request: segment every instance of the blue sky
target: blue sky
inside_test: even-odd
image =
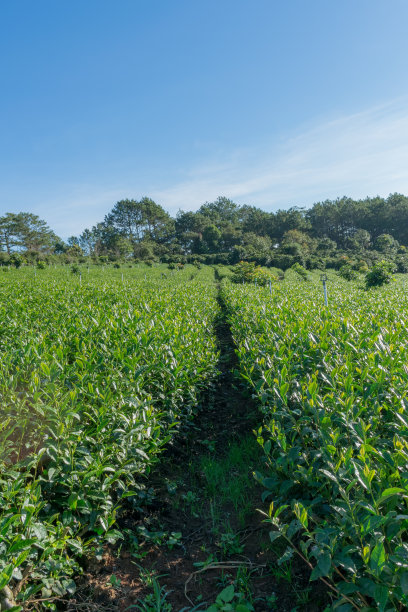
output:
[[[408,3],[404,0],[147,0],[73,0],[69,2],[20,0],[0,3],[0,213],[28,211],[41,215],[58,234],[66,238],[101,220],[118,199],[151,196],[174,215],[178,209],[193,210],[221,195],[271,211],[295,205],[307,207],[318,201],[346,194],[356,198],[399,191],[408,194]]]

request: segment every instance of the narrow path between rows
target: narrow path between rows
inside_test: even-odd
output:
[[[67,610],[114,612],[132,610],[172,612],[206,610],[224,588],[230,585],[258,612],[324,610],[311,601],[311,589],[303,568],[295,563],[280,568],[276,564],[277,555],[270,550],[268,529],[257,509],[267,507],[261,500],[261,489],[253,478],[253,470],[263,470],[263,455],[252,431],[260,425],[260,415],[251,397],[237,378],[238,363],[221,291],[218,284],[218,301],[221,313],[216,328],[220,356],[218,366],[220,374],[202,399],[200,413],[186,435],[180,436],[175,445],[165,453],[156,472],[150,478],[152,497],[148,512],[138,519],[130,514],[121,519],[121,529],[128,530],[128,541],[124,545],[106,550],[102,561],[92,562],[88,567],[78,593],[68,604]]]

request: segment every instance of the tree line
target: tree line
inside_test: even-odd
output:
[[[408,255],[405,247],[408,243],[408,197],[395,193],[386,198],[379,197],[356,200],[346,197],[316,203],[309,209],[295,207],[270,213],[252,205],[238,205],[226,197],[220,197],[213,202],[206,202],[195,212],[179,211],[174,219],[158,204],[146,196],[139,200],[127,199],[117,202],[101,222],[64,242],[40,219],[31,213],[7,214],[0,218],[0,262],[6,263],[18,258],[29,260],[58,256],[64,260],[91,258],[96,261],[133,260],[175,262],[190,261],[231,264],[244,260],[285,269],[296,263],[312,268],[328,266],[339,267],[346,258],[369,266],[378,259],[392,259],[400,271],[408,271]]]

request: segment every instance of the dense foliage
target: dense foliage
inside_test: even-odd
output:
[[[110,272],[96,269],[73,276],[69,270],[16,270],[0,276],[0,349],[2,356],[0,379],[1,416],[0,421],[0,601],[15,599],[20,606],[37,597],[47,600],[42,605],[53,608],[53,599],[75,589],[72,577],[80,571],[78,560],[85,552],[97,554],[104,540],[114,541],[122,536],[115,527],[117,509],[126,502],[136,509],[141,508],[149,494],[145,478],[161,450],[196,412],[199,392],[215,374],[218,356],[213,331],[213,321],[217,314],[214,289],[204,281],[213,270],[198,271],[192,267],[163,278],[161,270],[144,268],[127,270],[123,281],[120,270]]]
[[[371,270],[367,272],[365,279],[366,285],[367,288],[384,285],[392,280],[392,272],[394,271],[394,267],[391,262],[381,261],[376,263]]]
[[[249,262],[241,261],[233,267],[233,273],[231,276],[231,280],[236,283],[253,283],[262,286],[264,286],[274,281],[278,280],[278,277],[270,273],[253,262]]]
[[[408,228],[406,221],[408,210],[408,198],[398,193],[385,198],[374,198],[357,201],[345,197],[315,204],[308,210],[294,207],[271,214],[253,206],[239,206],[223,196],[213,202],[204,204],[195,212],[180,211],[174,220],[159,206],[147,197],[139,201],[129,200],[120,201],[103,221],[77,238],[71,237],[69,245],[78,244],[85,253],[97,255],[106,254],[121,256],[127,254],[140,259],[194,257],[209,263],[234,264],[241,260],[253,261],[285,270],[296,263],[310,268],[323,267],[341,267],[341,255],[352,255],[354,265],[368,265],[384,257],[397,261],[402,273],[408,265],[405,248],[399,246],[408,244]]]
[[[66,263],[87,258],[100,263],[111,261],[148,261],[204,263],[231,265],[243,260],[265,266],[286,270],[298,263],[308,269],[343,268],[345,264],[355,271],[363,271],[382,260],[392,262],[400,273],[408,273],[408,224],[408,198],[400,194],[392,194],[386,199],[378,197],[355,200],[347,197],[316,203],[309,209],[295,207],[275,212],[267,212],[250,205],[239,206],[225,196],[204,204],[195,212],[180,211],[174,219],[158,204],[146,196],[140,200],[127,199],[117,202],[104,219],[78,236],[71,236],[65,243],[58,239],[39,218],[24,212],[17,215],[9,213],[0,218],[0,265],[18,265],[19,261],[30,262],[39,258],[52,263],[57,259]],[[350,270],[346,273],[350,278],[354,275]]]
[[[221,283],[221,304],[225,305],[237,351],[240,377],[253,389],[260,411],[257,437],[266,455],[265,471],[255,474],[263,488],[271,545],[283,562],[298,554],[311,572],[311,580],[322,580],[332,594],[336,611],[403,610],[408,606],[408,466],[407,299],[401,277],[390,283],[391,265],[385,260],[372,270],[387,273],[384,282],[364,283],[364,277],[353,280],[355,270],[344,263],[340,273],[328,272],[329,307],[325,308],[319,273],[307,272],[297,264],[284,275],[270,273],[250,262],[214,269],[206,266],[139,265],[129,268],[88,267],[75,264],[74,274],[68,267],[6,269],[0,276],[0,349],[3,357],[0,378],[0,610],[15,600],[17,610],[40,598],[44,607],[53,608],[55,599],[73,591],[82,555],[100,554],[102,545],[123,538],[115,520],[122,505],[140,512],[150,498],[148,475],[163,449],[196,414],[199,395],[217,373],[218,352],[213,327],[219,313],[215,280]]]
[[[56,249],[58,238],[48,227],[46,223],[37,216],[31,213],[20,213],[18,214],[8,213],[0,219],[0,253],[5,252],[9,257],[16,249],[28,252],[49,252]],[[3,261],[7,261],[6,257]]]
[[[224,288],[234,338],[237,344],[241,375],[254,389],[265,418],[257,434],[269,463],[268,471],[257,476],[265,489],[264,499],[271,503],[267,519],[273,528],[270,534],[273,547],[283,540],[288,545],[281,558],[286,561],[294,554],[300,555],[312,571],[311,580],[322,579],[335,595],[337,610],[404,610],[408,602],[408,545],[406,539],[408,523],[408,412],[406,296],[401,284],[365,291],[363,287],[334,277],[329,279],[330,309],[325,309],[317,275],[312,283],[302,283],[290,272],[283,284],[273,286],[272,297],[265,289],[227,284]]]

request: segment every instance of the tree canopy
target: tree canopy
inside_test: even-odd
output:
[[[6,251],[9,255],[13,252],[21,250],[39,252],[50,252],[54,250],[55,246],[59,239],[55,234],[47,225],[45,221],[41,220],[38,216],[31,213],[22,212],[17,214],[9,213],[0,218],[0,251]]]
[[[65,244],[49,229],[46,223],[31,213],[8,213],[0,218],[0,251],[8,253],[27,251],[98,257],[172,260],[191,259],[211,262],[234,263],[243,259],[284,269],[296,263],[310,267],[316,267],[337,261],[340,266],[344,258],[351,256],[370,265],[381,256],[395,261],[400,268],[408,267],[408,254],[405,248],[408,243],[408,197],[395,193],[386,198],[377,197],[358,200],[346,197],[318,202],[308,209],[295,207],[270,213],[251,205],[239,205],[224,196],[212,202],[206,202],[196,211],[181,211],[173,218],[158,204],[148,197],[119,200],[104,219],[78,236],[71,236]]]

